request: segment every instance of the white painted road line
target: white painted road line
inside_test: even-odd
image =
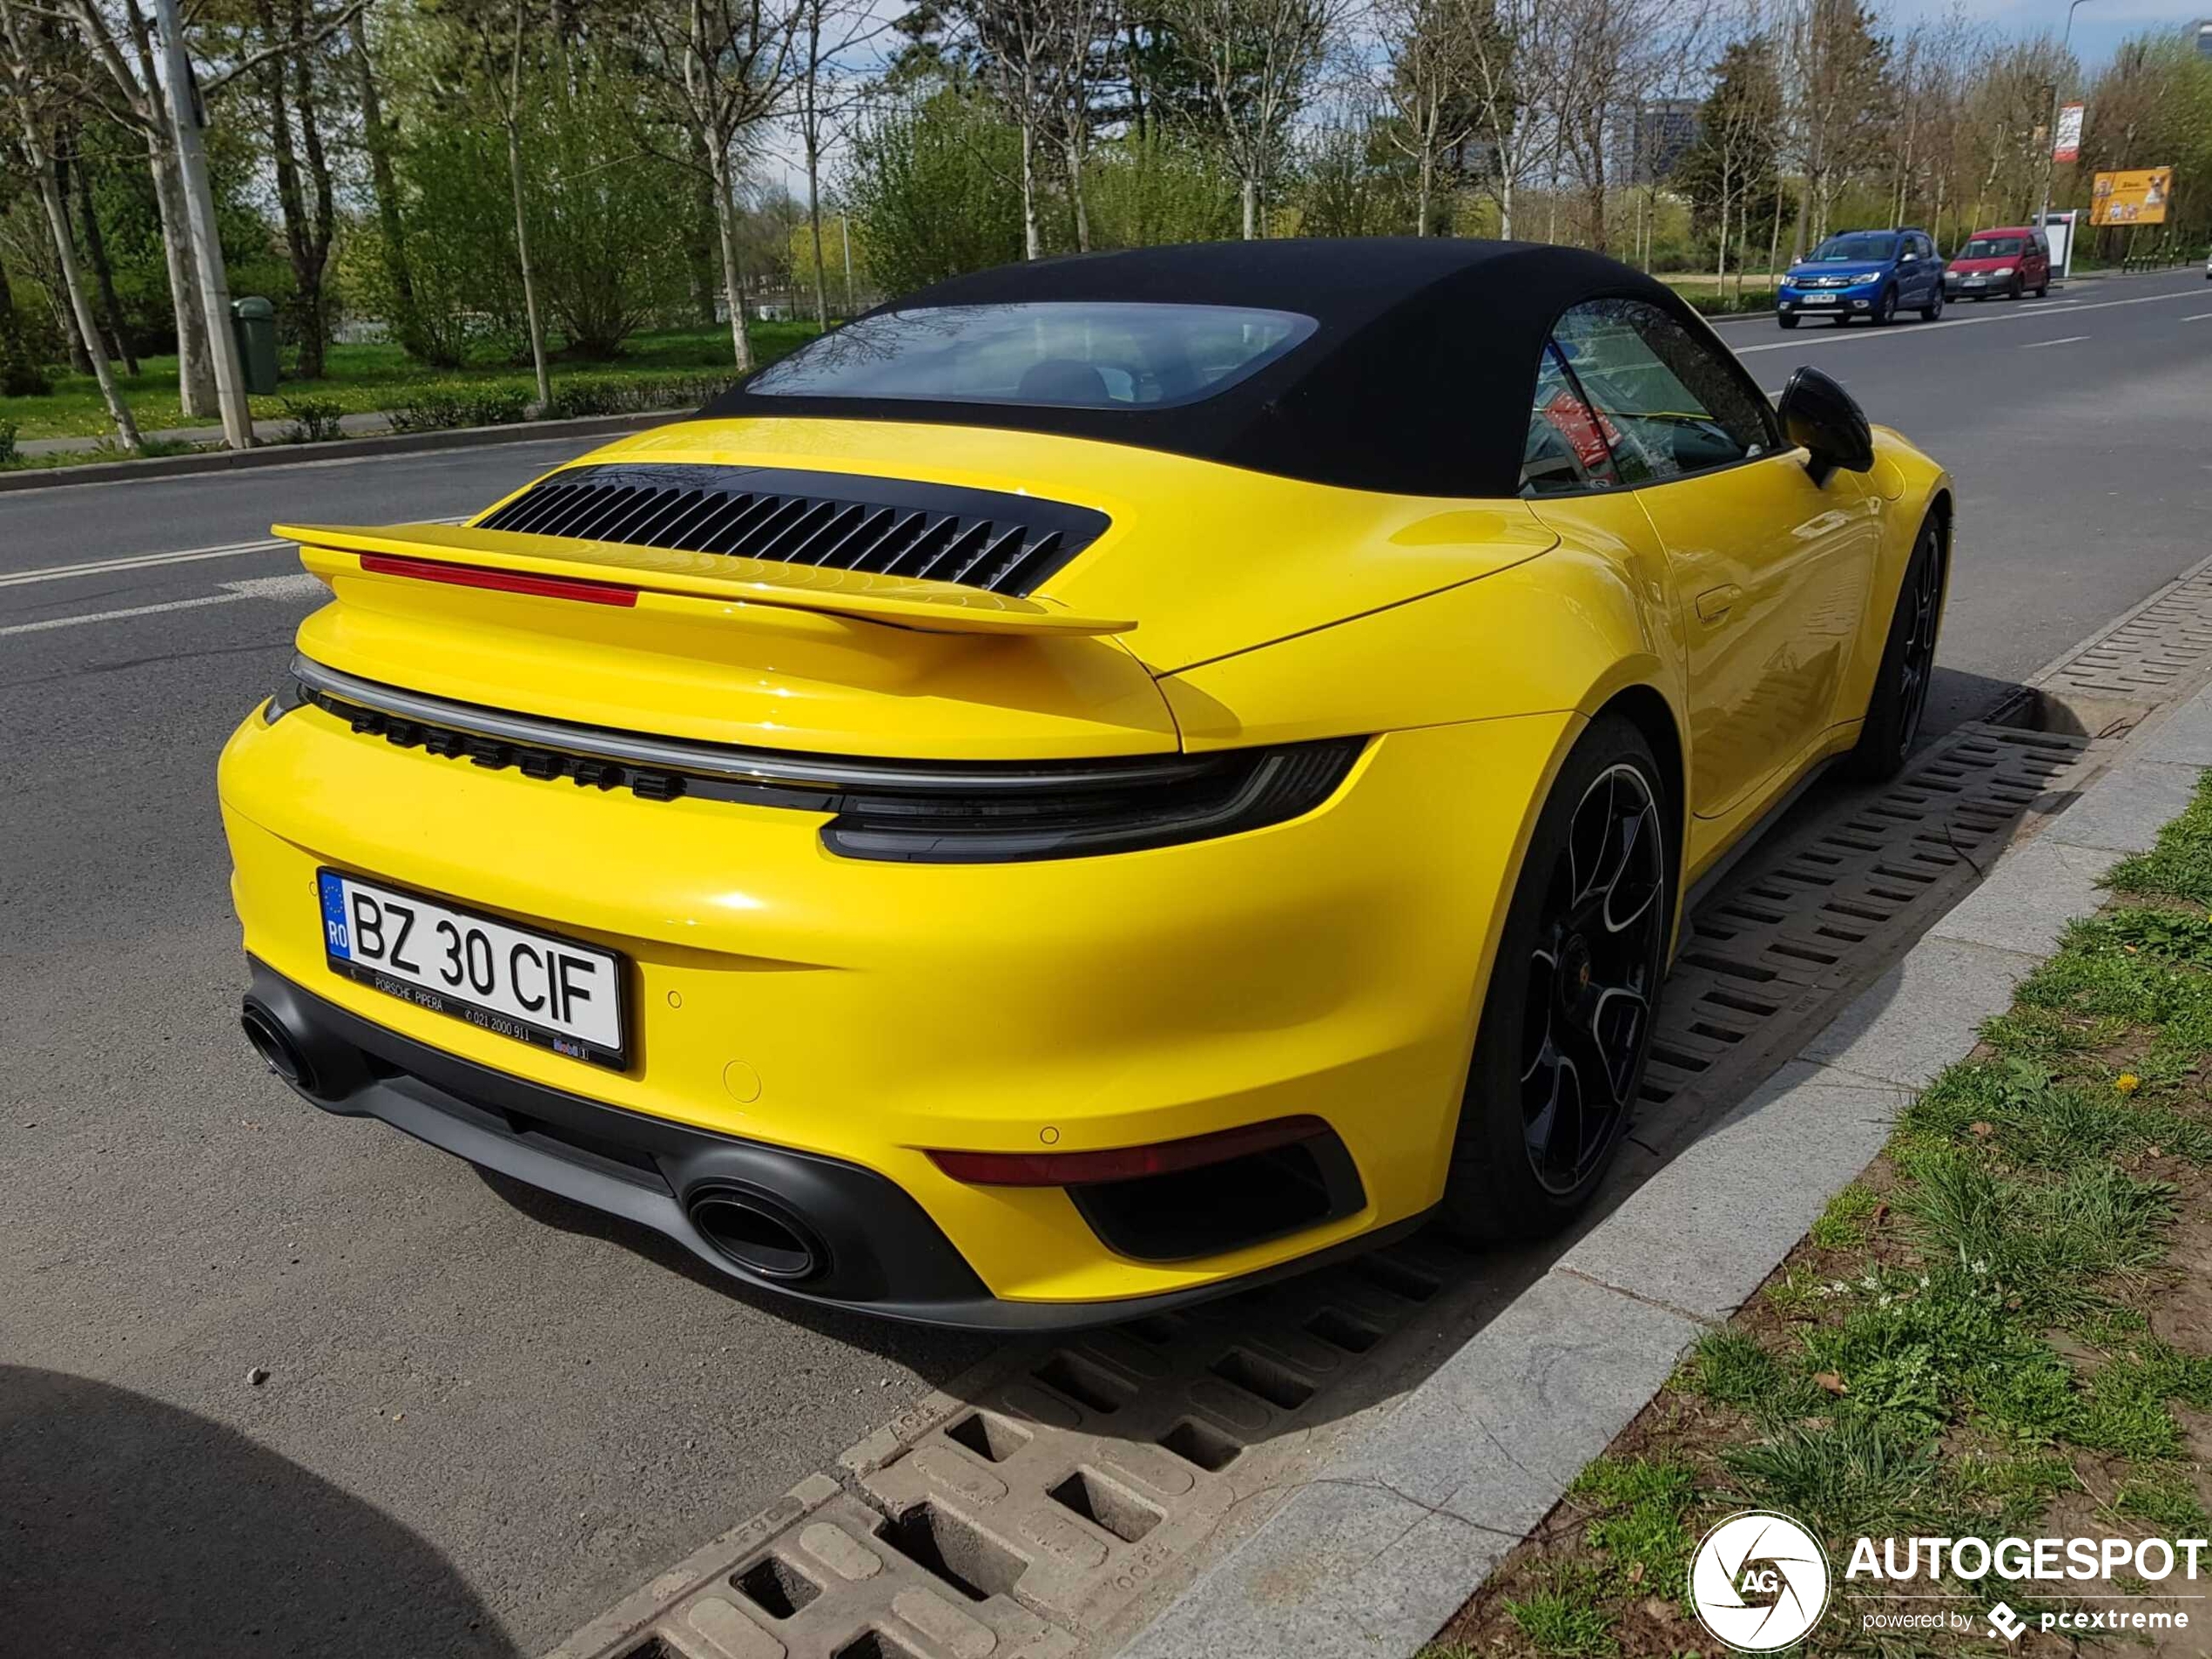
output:
[[[215,594],[145,605],[3,626],[0,626],[0,637],[173,612],[253,599],[283,600],[307,597],[324,590],[320,579],[304,572],[266,577],[244,579],[221,583],[223,591]]]
[[[135,555],[0,575],[0,588],[44,582],[111,574],[271,551],[294,544],[272,537],[255,541],[158,553]],[[442,524],[460,524],[465,516],[455,516],[412,522]]]
[[[1851,338],[1861,340],[1919,338],[1930,332],[1966,327],[1984,326],[2000,321],[2029,319],[2047,314],[2047,307],[2010,309],[1986,317],[1952,319],[1934,322],[1920,321],[1909,325],[1851,332]],[[2082,313],[2120,307],[2202,298],[2191,290],[2120,300],[2079,304],[2069,314],[2068,320]],[[1804,349],[1820,341],[1792,340],[1734,348],[1738,355],[1785,349]]]
[[[179,564],[273,550],[287,543],[266,538],[258,541],[152,554],[124,556],[0,575],[0,587],[114,573],[172,564]]]
[[[2077,343],[2089,338],[2087,335],[2065,337],[2033,342],[2020,347],[2022,349],[2038,349],[2070,343]]]
[[[2195,314],[2181,319],[2182,322],[2212,320],[2212,311],[2202,314]]]

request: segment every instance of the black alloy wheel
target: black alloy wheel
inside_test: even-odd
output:
[[[1900,657],[1898,672],[1901,718],[1892,743],[1900,763],[1910,752],[1925,711],[1933,672],[1942,604],[1943,572],[1941,557],[1932,546],[1932,527],[1924,531],[1900,597],[1900,611],[1908,616],[1908,630]]]
[[[1546,1192],[1564,1197],[1584,1184],[1630,1109],[1648,1040],[1658,982],[1665,925],[1660,900],[1665,887],[1664,837],[1658,808],[1645,777],[1632,765],[1612,765],[1588,786],[1576,806],[1566,840],[1557,851],[1527,971],[1530,985],[1522,1015],[1521,1097],[1525,1145],[1532,1170]]]
[[[1439,1213],[1444,1226],[1471,1244],[1542,1238],[1571,1221],[1602,1184],[1640,1097],[1675,915],[1676,823],[1667,773],[1639,726],[1617,712],[1594,719],[1561,765],[1537,818],[1507,908],[1485,994]]]
[[[1845,763],[1848,773],[1864,781],[1879,781],[1895,776],[1911,754],[1925,713],[1932,681],[1945,597],[1946,558],[1939,526],[1932,517],[1923,524],[1901,583],[1875,685],[1859,738]]]

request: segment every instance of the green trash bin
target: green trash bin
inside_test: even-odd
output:
[[[274,395],[279,387],[279,362],[275,307],[269,300],[256,295],[234,300],[232,307],[233,329],[246,390],[252,395]]]

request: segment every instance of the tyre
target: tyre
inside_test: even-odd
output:
[[[1440,1210],[1447,1228],[1471,1243],[1541,1238],[1573,1219],[1604,1177],[1637,1102],[1673,917],[1676,863],[1669,788],[1646,740],[1632,723],[1615,714],[1595,721],[1568,758],[1541,812],[1502,930],[1475,1042]]]
[[[1939,287],[1933,293],[1929,304],[1919,310],[1919,314],[1923,320],[1932,321],[1939,320],[1945,306],[1945,294]]]
[[[1941,621],[1947,577],[1947,561],[1939,529],[1932,516],[1922,525],[1902,582],[1861,735],[1844,763],[1847,774],[1862,781],[1884,781],[1901,770],[1916,738],[1925,710]]]
[[[1798,326],[1799,318],[1795,314],[1777,313],[1777,320],[1780,327],[1784,329],[1793,329]]]
[[[1897,292],[1893,287],[1885,289],[1876,304],[1870,320],[1876,326],[1886,326],[1893,321],[1898,307]]]
[[[2049,286],[2047,280],[2039,286],[2035,292],[2035,296],[2040,300],[2047,297],[2049,290]]]

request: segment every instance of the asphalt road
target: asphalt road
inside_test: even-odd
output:
[[[250,1059],[233,1025],[241,969],[212,796],[213,757],[227,731],[273,681],[314,593],[282,549],[179,556],[263,539],[273,519],[365,522],[466,513],[584,445],[533,444],[0,496],[0,1149],[10,1185],[0,1223],[0,1622],[46,1653],[485,1655],[534,1652],[833,1456],[914,1396],[988,1354],[984,1340],[809,1313],[711,1284],[650,1237],[489,1179],[374,1123],[328,1121],[299,1105]],[[1936,719],[1971,718],[2021,678],[2206,554],[2212,515],[2212,287],[2194,272],[2081,284],[2046,301],[1956,307],[1942,323],[1778,331],[1769,319],[1723,329],[1770,389],[1798,361],[1819,363],[1954,469],[1963,511]]]

